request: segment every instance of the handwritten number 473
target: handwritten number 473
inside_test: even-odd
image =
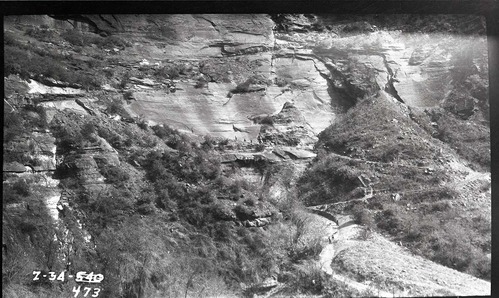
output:
[[[96,288],[84,287],[83,290],[83,297],[87,297],[89,293],[93,290],[91,297],[98,297],[99,293],[101,289],[100,288]],[[78,297],[78,296],[81,291],[81,286],[77,286],[79,287],[73,287],[74,297]]]

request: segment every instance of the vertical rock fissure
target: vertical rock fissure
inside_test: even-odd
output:
[[[96,23],[86,16],[82,15],[47,15],[50,17],[57,20],[61,20],[66,21],[73,20],[79,22],[81,22],[87,24],[92,28],[95,33],[99,33],[105,31],[100,28],[99,27]]]
[[[321,77],[325,79],[327,83],[327,89],[330,99],[329,105],[330,104],[332,104],[332,101],[334,96],[332,93],[334,86],[332,81],[330,75],[324,74],[316,64],[316,62],[315,60],[311,60],[314,62],[314,66],[317,71]],[[314,90],[314,94],[315,96],[315,92]],[[327,66],[326,67],[327,69]]]
[[[274,26],[272,27],[272,31],[273,45],[271,58],[270,69],[271,74],[275,73],[274,66],[275,53],[276,51],[277,45],[277,41],[276,34],[275,36],[277,26],[274,21]]]
[[[218,29],[216,24],[212,21],[202,16],[198,16],[202,19],[206,21],[212,25],[210,26],[214,27],[212,28],[218,32],[216,33],[220,33],[219,29]]]
[[[402,103],[405,103],[403,99],[399,96],[398,92],[394,86],[394,81],[396,81],[395,75],[393,71],[388,62],[385,54],[378,54],[383,58],[383,62],[387,71],[387,82],[385,86],[384,90],[397,100]]]
[[[353,106],[357,103],[357,98],[348,90],[352,88],[351,85],[342,73],[328,64],[321,61],[329,71],[330,75],[324,74],[318,69],[320,75],[327,81],[328,87],[328,93],[331,99],[338,97],[339,106],[345,108],[343,109],[348,109]],[[340,88],[336,86],[335,82],[333,80],[332,76],[338,77],[344,87],[345,88]]]
[[[112,28],[117,29],[113,24],[111,21],[107,20],[104,16],[99,14],[100,15],[98,15],[100,19],[106,23]]]

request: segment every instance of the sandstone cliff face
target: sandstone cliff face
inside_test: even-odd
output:
[[[469,37],[421,33],[405,33],[394,30],[380,30],[367,23],[350,29],[325,17],[320,18],[294,17],[276,23],[264,15],[198,15],[142,16],[107,16],[91,17],[101,30],[117,33],[135,40],[134,46],[122,52],[128,68],[159,68],[166,60],[183,64],[185,75],[173,81],[175,92],[151,86],[139,86],[133,89],[135,101],[131,103],[130,110],[136,115],[145,115],[146,119],[156,123],[165,123],[185,131],[239,139],[256,140],[261,126],[249,120],[260,114],[276,115],[287,101],[293,103],[301,112],[314,133],[318,133],[333,122],[336,115],[360,98],[379,92],[386,92],[393,98],[414,107],[434,107],[444,103],[471,115],[478,104],[483,105],[484,98],[466,99],[449,99],[459,78],[455,74],[460,65],[472,63],[483,78],[487,76],[485,51],[486,43],[484,37]],[[198,84],[199,80],[207,81],[200,89]],[[327,28],[319,28],[320,23],[329,24]],[[258,77],[260,82],[247,82]],[[154,39],[150,40],[151,34],[156,34]]]
[[[333,115],[327,90],[327,81],[316,69],[325,67],[308,57],[294,57],[292,52],[276,40],[274,32],[275,23],[266,15],[191,15],[151,16],[141,15],[137,16],[86,16],[79,18],[100,32],[104,31],[122,36],[134,41],[134,46],[120,51],[121,65],[113,67],[117,74],[136,70],[158,69],[171,62],[178,64],[183,68],[182,76],[169,82],[153,80],[146,84],[140,81],[134,86],[130,86],[134,99],[129,108],[136,115],[147,115],[146,119],[156,123],[164,123],[185,131],[256,141],[261,126],[248,119],[256,116],[277,114],[287,102],[292,102],[303,112],[305,118],[316,134],[328,125]],[[165,83],[174,86],[174,94],[167,88],[159,88]],[[207,82],[200,88],[195,86],[201,80]]]
[[[131,80],[128,88],[134,101],[127,107],[134,116],[142,116],[152,123],[164,123],[187,132],[256,141],[261,126],[250,119],[257,115],[276,115],[287,101],[294,104],[300,111],[313,132],[317,134],[333,122],[336,116],[361,98],[380,92],[386,92],[390,97],[414,107],[434,107],[443,104],[469,117],[480,107],[487,109],[486,95],[464,96],[456,95],[456,81],[460,80],[460,69],[465,68],[483,79],[487,77],[486,43],[484,37],[446,34],[410,33],[389,29],[382,30],[367,22],[360,22],[347,25],[333,17],[323,16],[290,16],[282,17],[259,15],[92,15],[88,16],[60,16],[87,30],[121,36],[132,43],[131,47],[115,49],[121,63],[107,66],[115,75],[115,80],[127,73],[144,78],[149,73],[174,64],[181,74],[173,78],[148,77],[149,83],[139,79]],[[40,17],[28,20],[59,28],[62,21]],[[22,18],[7,20],[13,23],[24,22]],[[30,86],[33,93],[38,88],[33,81]]]

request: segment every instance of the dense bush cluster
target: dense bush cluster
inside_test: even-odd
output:
[[[22,201],[24,197],[27,197],[31,195],[31,189],[30,185],[24,180],[20,179],[11,185],[7,184],[4,184],[3,191],[2,202],[3,200],[3,205],[5,208],[5,204],[14,203],[18,203]]]
[[[190,69],[189,67],[183,64],[168,64],[166,65],[161,67],[154,70],[154,75],[162,79],[166,78],[171,79],[176,79],[181,75],[185,75]]]
[[[4,49],[4,75],[17,74],[24,79],[35,79],[41,76],[52,78],[56,80],[73,84],[77,84],[87,88],[95,88],[101,85],[100,84],[95,76],[69,70],[61,59],[57,59],[50,56],[43,55],[43,52],[6,45]]]
[[[164,25],[162,26],[150,28],[147,31],[146,36],[151,39],[161,41],[166,39],[167,40],[175,40],[178,35],[177,31],[171,26],[166,26]]]
[[[17,136],[21,135],[23,131],[23,119],[19,112],[13,111],[5,113],[4,114],[3,124],[4,123],[3,129],[4,143],[7,143],[11,141]]]
[[[166,144],[172,148],[177,149],[184,149],[188,150],[192,147],[191,142],[185,135],[181,134],[178,130],[171,128],[167,126],[161,126],[153,126],[152,129],[156,136],[162,139]]]
[[[490,264],[483,252],[490,251],[490,236],[490,226],[484,224],[480,229],[466,221],[460,221],[457,217],[456,210],[449,208],[442,210],[438,208],[423,215],[417,212],[409,212],[402,206],[395,204],[387,204],[382,212],[378,213],[376,220],[378,227],[390,233],[403,242],[412,250],[438,263],[481,278],[490,279]],[[481,222],[481,218],[476,218],[475,223]]]
[[[261,75],[253,75],[247,79],[243,82],[237,85],[235,89],[234,89],[230,91],[234,94],[239,93],[244,93],[249,92],[254,90],[251,87],[255,85],[260,86],[266,86],[271,84],[272,82],[268,79]]]
[[[310,205],[315,205],[327,202],[334,202],[346,200],[344,196],[352,191],[360,185],[356,177],[362,173],[353,167],[352,167],[347,164],[330,157],[319,161],[306,171],[299,181],[300,188],[299,189],[301,195],[304,199],[305,204]]]
[[[33,166],[41,165],[39,159],[33,155],[36,145],[32,143],[27,143],[25,138],[23,139],[30,130],[43,130],[48,127],[46,111],[45,108],[39,105],[26,105],[17,107],[15,110],[4,103],[6,110],[4,114],[4,162],[18,162],[22,164],[29,164]]]
[[[79,129],[74,129],[70,126],[64,127],[60,125],[57,129],[53,129],[53,133],[57,140],[57,150],[63,154],[81,148],[83,145],[84,138]]]
[[[106,179],[106,182],[112,184],[119,186],[121,186],[125,183],[130,179],[130,175],[126,171],[119,167],[115,166],[105,165],[100,169],[102,174]]]
[[[25,35],[36,38],[36,39],[48,42],[51,42],[57,34],[56,30],[52,30],[45,28],[39,28],[35,27],[33,28],[29,28],[25,31]]]
[[[38,46],[38,42],[27,43],[17,40],[13,35],[9,33],[4,41],[5,48],[4,71],[5,75],[14,74],[18,74],[24,79],[35,79],[43,81],[50,78],[67,83],[76,87],[80,86],[89,89],[96,89],[102,84],[101,76],[110,75],[104,71],[101,75],[97,69],[100,65],[104,57],[101,53],[93,55],[94,58],[89,58],[82,60],[76,60],[73,56],[53,50],[51,47]],[[86,33],[76,30],[69,30],[60,34],[55,30],[44,28],[28,28],[25,33],[26,35],[36,39],[45,43],[48,42],[57,44],[62,39],[68,42],[74,47],[74,51],[81,52],[84,46],[95,45],[100,48],[114,48],[123,49],[132,45],[118,36],[114,35],[103,37],[93,33]]]
[[[438,138],[452,146],[458,154],[471,162],[478,165],[478,167],[486,170],[490,169],[491,162],[490,139],[490,131],[487,127],[474,123],[467,123],[455,118],[453,115],[443,112],[437,121],[438,127]]]

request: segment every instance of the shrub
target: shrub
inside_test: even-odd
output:
[[[123,93],[123,99],[127,101],[135,100],[134,99],[133,91],[129,90],[128,90]]]
[[[91,33],[85,33],[78,30],[67,30],[61,34],[61,37],[70,43],[76,46],[87,46],[91,44],[94,44],[101,48],[125,48],[131,46],[131,43],[117,36],[113,35],[104,37],[97,34]]]
[[[157,136],[162,139],[165,139],[173,135],[179,134],[179,132],[178,131],[167,126],[162,125],[162,126],[157,125],[152,127],[153,130],[156,135]]]
[[[255,149],[257,152],[261,152],[265,150],[266,146],[264,145],[266,144],[260,143],[255,145]]]
[[[140,128],[143,130],[147,131],[149,126],[147,122],[148,121],[143,120],[145,119],[140,119],[137,123],[137,124],[139,127]]]
[[[21,195],[16,191],[14,190],[12,186],[6,185],[4,184],[3,190],[3,194],[2,198],[3,206],[5,207],[6,204],[15,203],[21,202],[23,199],[22,195]]]
[[[80,31],[76,30],[67,30],[61,34],[61,37],[68,42],[74,45],[79,46],[84,46],[84,40],[83,35]]]
[[[125,184],[130,178],[130,177],[127,171],[126,171],[122,168],[117,166],[105,165],[100,170],[101,174],[106,178],[106,182],[117,186],[121,186]]]
[[[274,121],[272,116],[266,116],[260,120],[260,124],[263,124],[273,126],[274,122]]]
[[[374,295],[370,295],[373,293],[363,293],[362,292],[362,296],[357,296],[359,293],[352,289],[345,283],[336,279],[329,278],[324,281],[324,288],[322,292],[324,294],[323,298],[338,298],[361,297],[377,297]],[[363,294],[368,294],[364,296]]]
[[[403,224],[401,220],[398,215],[398,211],[395,209],[390,209],[392,208],[385,210],[380,214],[377,215],[377,226],[393,235],[397,235],[402,229],[403,228]]]
[[[130,74],[129,72],[125,72],[125,73],[121,79],[119,85],[117,86],[121,89],[125,89],[130,80]]]
[[[59,127],[58,129],[54,129],[54,135],[57,139],[57,150],[62,153],[69,152],[77,149],[82,147],[84,139],[80,131],[75,131],[69,127]]]
[[[167,65],[160,68],[156,69],[154,74],[157,76],[162,78],[175,79],[185,72],[185,66],[181,65],[171,64],[173,65]]]
[[[303,174],[298,181],[299,194],[304,197],[306,205],[314,205],[329,202],[336,202],[342,199],[347,201],[348,197],[346,194],[351,192],[358,187],[360,183],[356,177],[361,174],[357,169],[347,165],[346,160],[336,160],[333,156],[329,156],[316,163]]]
[[[11,112],[5,112],[4,115],[4,143],[7,143],[13,140],[22,134],[24,130],[23,127],[23,119],[20,114],[19,112],[13,111]]]
[[[122,104],[120,100],[118,99],[113,99],[107,103],[107,112],[111,114],[116,114],[122,116],[126,113]]]
[[[274,81],[275,84],[279,87],[283,87],[287,85],[287,81],[284,78],[276,77]]]
[[[244,205],[237,205],[234,209],[234,211],[239,219],[242,220],[247,220],[255,218],[255,217],[253,214],[253,210],[250,208]]]
[[[37,225],[35,221],[28,219],[24,219],[26,220],[22,220],[18,223],[19,227],[19,228],[23,233],[28,234],[33,232],[37,230]]]
[[[51,42],[53,41],[56,34],[56,32],[55,31],[44,28],[39,28],[35,27],[33,28],[29,28],[25,31],[25,35],[36,38],[37,39],[42,41]]]
[[[297,266],[296,271],[292,274],[288,284],[290,284],[292,288],[292,292],[297,292],[311,294],[320,294],[322,293],[327,282],[327,278],[325,273],[312,261],[306,261],[302,266]]]
[[[245,200],[244,199],[244,204],[248,206],[253,207],[257,204],[256,203],[254,199],[249,198]]]
[[[15,35],[9,32],[5,32],[4,35],[4,45],[17,46],[21,46],[21,43],[16,39]]]
[[[446,201],[440,201],[431,204],[431,211],[434,212],[438,212],[447,211],[451,209],[451,205]]]
[[[102,39],[99,40],[101,41],[97,44],[102,47],[112,47],[123,48],[130,47],[132,44],[126,40],[121,38],[121,37],[115,35],[111,35]]]
[[[296,239],[294,248],[293,245],[289,250],[289,258],[294,262],[298,262],[305,259],[308,260],[315,259],[320,253],[324,249],[323,244],[321,239],[319,238],[312,239],[310,242],[305,245],[300,245],[299,242],[303,232],[299,230],[304,228],[298,225],[297,227],[297,234],[295,235]]]
[[[261,75],[253,75],[245,81],[237,85],[235,89],[231,90],[231,93],[235,94],[240,93],[245,93],[250,91],[251,84],[252,85],[256,84],[263,85],[270,85],[272,81],[270,81],[263,76]]]
[[[201,148],[204,150],[210,150],[214,149],[215,146],[217,142],[216,139],[209,135],[206,135],[202,138],[204,139],[202,145],[201,143]]]
[[[486,280],[491,280],[491,261],[486,256],[480,255],[475,255],[468,270],[470,274]]]
[[[159,26],[161,27],[149,28],[147,31],[146,36],[149,38],[156,40],[162,40],[166,39],[175,40],[177,37],[177,33],[175,29],[171,27],[167,26]]]
[[[203,88],[207,86],[207,82],[204,80],[199,79],[196,83],[194,87],[198,89],[199,89]]]
[[[489,171],[491,162],[490,141],[490,129],[483,125],[471,122],[472,123],[466,123],[465,121],[459,120],[454,116],[449,113],[442,113],[437,122],[438,126],[438,138],[443,141],[449,143],[452,147],[456,149],[457,153],[469,161],[475,163],[480,167]]]
[[[81,134],[84,138],[88,139],[91,135],[95,133],[96,131],[95,125],[92,123],[88,122],[84,124],[81,129]]]
[[[38,115],[35,117],[31,117],[27,119],[27,125],[43,129],[48,127],[48,124],[46,110],[43,106],[39,105],[27,105],[23,108],[27,111],[35,112]]]
[[[154,214],[156,211],[156,209],[153,203],[152,202],[150,203],[142,204],[137,207],[137,212],[140,214],[147,215]]]
[[[252,187],[250,183],[246,180],[242,179],[238,179],[230,180],[228,178],[229,182],[228,183],[224,189],[227,190],[230,195],[231,195],[232,199],[237,201],[242,195],[245,189],[246,190],[252,190]]]
[[[95,215],[98,217],[105,218],[106,221],[112,222],[116,220],[121,220],[128,213],[133,210],[134,204],[135,203],[131,193],[125,189],[120,189],[112,188],[110,193],[107,193],[99,197],[91,204],[92,208],[96,213]]]
[[[124,147],[124,142],[125,144],[123,137],[115,131],[110,129],[107,129],[103,127],[99,127],[97,128],[99,136],[107,140],[114,148],[119,149],[123,149]]]
[[[351,211],[354,218],[355,223],[365,226],[368,228],[373,228],[375,224],[374,218],[372,214],[365,208],[360,205],[355,205]]]
[[[31,195],[31,188],[29,184],[23,179],[18,179],[12,186],[12,190],[16,192],[18,194],[24,197],[27,197]]]
[[[161,126],[157,125],[152,127],[153,132],[160,138],[163,139],[168,146],[175,149],[179,149],[182,144],[182,143],[186,142],[188,138],[183,135],[177,130],[165,125]]]

